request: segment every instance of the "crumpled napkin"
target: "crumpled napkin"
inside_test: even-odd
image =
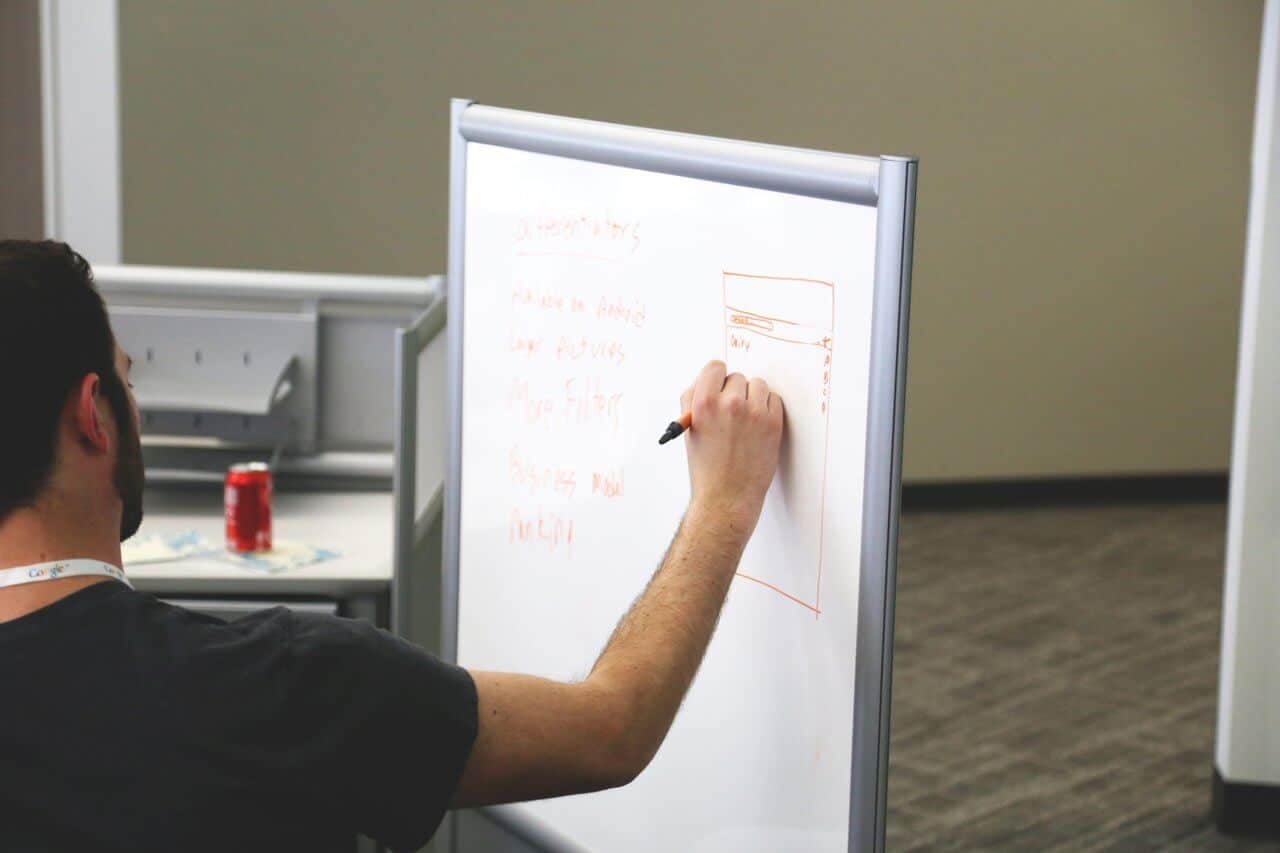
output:
[[[122,561],[125,567],[150,563],[173,562],[196,557],[212,558],[250,570],[271,573],[277,573],[336,558],[339,552],[285,539],[274,539],[272,550],[252,553],[234,553],[214,545],[194,530],[178,534],[153,534],[133,537],[122,544]]]
[[[219,559],[233,563],[247,569],[271,573],[277,573],[332,559],[339,556],[338,552],[290,540],[274,539],[272,550],[249,553],[237,553],[225,551],[217,555]]]
[[[218,550],[206,539],[195,531],[188,531],[183,533],[166,535],[154,534],[133,537],[121,544],[122,561],[124,566],[181,560],[189,557],[210,555]]]

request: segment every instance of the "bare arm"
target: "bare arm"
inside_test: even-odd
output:
[[[473,672],[479,697],[479,733],[455,797],[454,806],[468,806],[586,792],[626,784],[646,766],[661,744],[705,653],[738,562],[757,520],[765,493],[776,468],[783,418],[781,401],[760,381],[726,374],[723,363],[711,362],[681,399],[694,413],[694,426],[686,439],[692,488],[689,508],[656,575],[617,628],[587,679],[577,685],[515,674]]]
[[[622,620],[587,681],[597,683],[619,698],[628,725],[624,731],[622,766],[626,769],[625,782],[646,767],[665,737],[704,656],[747,539],[741,529],[696,508],[685,517],[661,567],[638,602]]]

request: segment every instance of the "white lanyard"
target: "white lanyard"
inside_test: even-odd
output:
[[[0,570],[0,588],[76,576],[106,576],[121,582],[132,588],[132,586],[121,569],[108,563],[90,559],[68,559]]]

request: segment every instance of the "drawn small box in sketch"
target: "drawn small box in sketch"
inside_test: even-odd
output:
[[[787,422],[778,471],[767,498],[757,529],[738,576],[762,585],[786,599],[820,614],[823,531],[834,315],[834,286],[830,281],[724,272],[723,277],[726,363],[730,371],[764,378],[784,402]]]

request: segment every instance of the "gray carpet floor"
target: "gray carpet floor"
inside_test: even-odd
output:
[[[1279,850],[1280,845],[1219,836],[1209,820],[1226,512],[1219,502],[1172,505],[906,512],[901,527],[887,837],[888,850],[1236,851]]]

